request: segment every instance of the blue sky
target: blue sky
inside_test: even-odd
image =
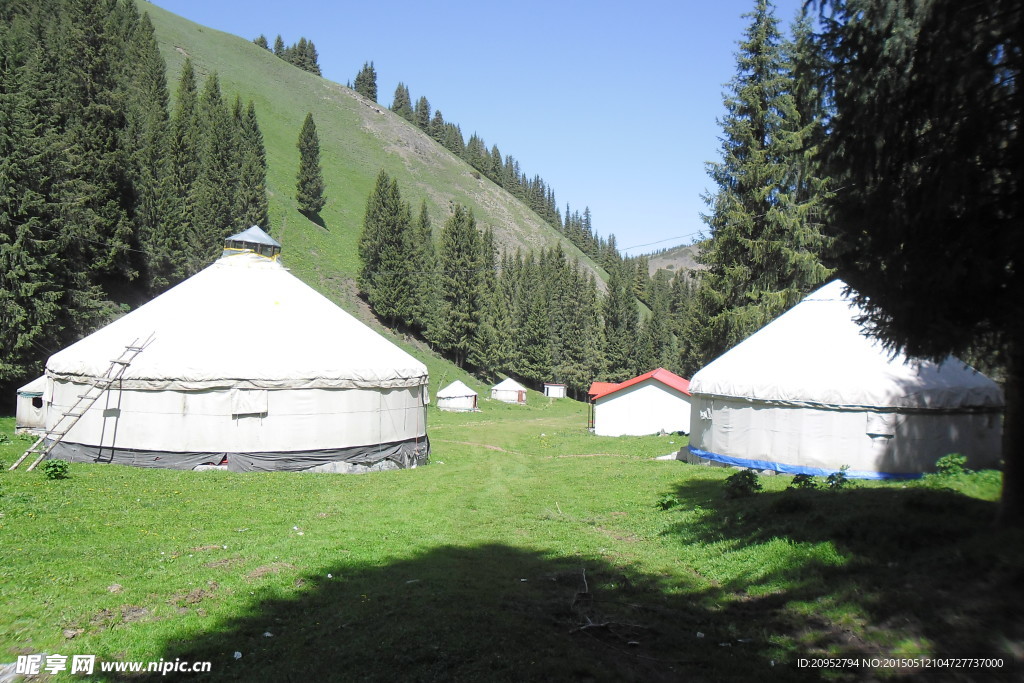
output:
[[[615,233],[619,247],[635,254],[693,241],[705,227],[699,216],[707,208],[701,197],[711,187],[704,162],[718,160],[723,88],[735,73],[735,52],[755,0],[635,0],[628,2],[552,0],[499,3],[478,0],[359,2],[304,0],[266,2],[259,0],[155,0],[155,4],[198,23],[250,39],[263,33],[271,43],[279,33],[288,46],[304,36],[315,43],[324,77],[342,83],[352,81],[364,62],[373,60],[378,76],[378,101],[389,107],[398,81],[406,83],[414,101],[424,94],[446,120],[460,125],[466,138],[476,131],[487,144],[515,157],[529,177],[538,174],[553,188],[560,208],[591,209],[595,231],[603,235]],[[775,14],[785,32],[803,0],[776,0]]]

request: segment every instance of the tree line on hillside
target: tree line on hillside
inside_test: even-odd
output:
[[[417,334],[460,366],[492,378],[499,373],[511,374],[536,385],[548,381],[564,382],[575,395],[581,397],[594,379],[620,381],[660,365],[674,366],[677,357],[674,315],[684,309],[693,289],[683,274],[671,280],[663,273],[649,285],[654,313],[642,321],[636,297],[636,275],[620,263],[612,268],[606,296],[601,295],[596,280],[558,246],[534,252],[499,253],[491,226],[480,229],[471,210],[455,203],[436,240],[425,201],[414,216],[396,181],[382,170],[368,199],[359,248],[362,265],[358,285],[377,315],[389,325]]]
[[[594,233],[589,207],[581,215],[578,211],[572,212],[567,204],[563,217],[552,188],[538,175],[528,176],[514,157],[502,153],[496,144],[489,147],[482,137],[475,132],[466,139],[459,125],[445,120],[440,109],[433,110],[427,96],[420,96],[414,104],[408,86],[400,81],[396,87],[390,110],[398,114],[427,134],[448,150],[471,165],[478,174],[485,176],[523,202],[548,224],[566,236],[576,247],[606,268],[621,259],[613,234],[606,239]],[[366,62],[358,73],[354,83],[349,84],[356,92],[372,101],[377,102],[377,74],[372,62]]]
[[[280,34],[277,35],[272,48],[269,44],[265,35],[262,34],[253,40],[255,44],[269,51],[290,64],[318,76],[322,75],[319,63],[319,57],[318,52],[313,41],[302,37],[296,43],[286,47]]]
[[[191,61],[184,62],[173,109],[170,105],[165,68],[148,15],[139,15],[135,3],[121,0],[41,0],[31,3],[5,3],[0,10],[0,384],[21,380],[40,370],[41,359],[211,263],[227,235],[255,224],[268,228],[265,149],[252,102],[225,103],[216,74],[210,74],[200,88]]]

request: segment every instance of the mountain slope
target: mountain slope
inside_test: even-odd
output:
[[[357,245],[367,197],[381,168],[398,180],[404,197],[416,211],[424,198],[437,231],[449,215],[451,201],[473,208],[479,227],[493,226],[500,249],[535,249],[561,242],[565,251],[603,279],[603,271],[526,206],[383,105],[365,99],[349,89],[291,66],[248,40],[203,27],[140,0],[139,9],[150,14],[168,69],[168,84],[173,96],[184,57],[191,57],[199,81],[216,71],[226,101],[232,102],[237,92],[243,101],[254,100],[267,152],[271,232],[283,245],[282,259],[298,276],[336,300],[345,301],[338,282],[358,273]],[[328,204],[322,212],[323,228],[298,213],[294,197],[298,161],[297,138],[306,112],[311,112],[317,124]]]

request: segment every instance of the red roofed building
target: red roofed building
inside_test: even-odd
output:
[[[593,406],[592,419],[595,434],[608,436],[643,435],[665,432],[683,432],[688,434],[690,430],[690,402],[689,381],[663,368],[659,368],[621,383],[594,382],[588,391]]]

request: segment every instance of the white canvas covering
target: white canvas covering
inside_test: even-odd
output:
[[[512,378],[507,378],[491,388],[491,398],[497,400],[508,403],[513,403],[526,404],[526,388]]]
[[[45,431],[46,408],[49,401],[46,378],[44,375],[19,388],[17,392],[16,419],[16,433],[32,433]]]
[[[449,411],[457,411],[464,412],[477,410],[478,393],[459,380],[456,380],[443,389],[437,392],[437,404],[439,409]]]
[[[53,384],[53,403],[48,420],[50,424],[82,394],[91,379],[102,376],[127,345],[154,335],[154,341],[129,364],[123,378],[64,436],[64,442],[102,450],[209,455],[245,454],[246,469],[277,469],[275,462],[291,461],[285,469],[304,469],[314,460],[335,457],[373,459],[373,452],[384,453],[387,445],[410,443],[425,455],[426,367],[289,273],[279,262],[246,251],[225,257],[145,305],[52,356],[45,369]]]
[[[855,319],[863,313],[843,294],[846,284],[837,280],[808,295],[802,302],[698,372],[689,384],[693,399],[690,451],[700,456],[727,463],[792,472],[828,474],[847,464],[855,477],[911,476],[933,469],[935,460],[953,451],[966,454],[973,468],[997,466],[1000,454],[1002,393],[996,383],[952,356],[940,364],[887,353],[878,342],[866,336]]]

